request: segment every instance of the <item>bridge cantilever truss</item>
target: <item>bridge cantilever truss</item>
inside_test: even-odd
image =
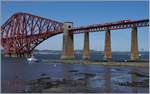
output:
[[[30,54],[35,47],[43,41],[50,37],[63,32],[63,23],[56,21],[48,19],[33,15],[26,13],[16,13],[7,20],[1,28],[1,43],[3,47],[5,52],[3,53],[10,54],[16,54],[20,55],[25,53]]]
[[[64,23],[59,22],[54,20],[43,18],[39,16],[32,15],[27,13],[17,13],[13,15],[1,26],[1,43],[4,49],[4,53],[6,54],[25,55],[23,54],[30,55],[34,48],[42,42],[52,36],[53,36],[57,34],[63,33],[64,27]],[[143,19],[145,20],[129,21],[122,21],[109,23],[101,24],[95,24],[87,26],[75,27],[74,27],[67,31],[74,33],[75,33],[94,32],[112,30],[121,29],[132,28],[133,26],[138,27],[142,27],[149,26],[149,19]]]

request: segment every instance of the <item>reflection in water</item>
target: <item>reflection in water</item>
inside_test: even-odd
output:
[[[71,80],[73,78],[71,74],[70,72],[69,74],[69,70],[73,69],[71,68],[73,67],[68,64],[63,64],[62,66],[63,78],[69,80]]]
[[[90,87],[89,83],[90,84],[89,82],[90,80],[89,81],[90,78],[85,75],[84,74],[85,81],[84,79],[85,82],[83,83],[86,83],[85,87]],[[83,67],[83,72],[87,73],[88,71],[89,73],[90,69],[88,65],[83,65],[82,69]],[[85,62],[84,60],[84,63],[88,63],[87,59]]]
[[[105,80],[105,92],[111,93],[110,92],[112,91],[112,87],[111,76],[111,69],[112,68],[109,67],[105,68],[104,78]]]
[[[134,74],[133,73],[138,72],[138,70],[134,68],[133,69],[131,72],[134,72],[132,73],[131,74],[131,82],[139,82],[140,80],[139,81],[140,78]],[[135,93],[138,93],[138,87],[134,86],[136,87],[132,87],[132,91]]]

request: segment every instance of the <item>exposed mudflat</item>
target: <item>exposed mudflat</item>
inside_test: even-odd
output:
[[[8,59],[3,59],[3,63],[1,65],[1,81],[2,93],[38,93],[42,92],[47,93],[148,93],[149,91],[149,69],[148,62],[98,62],[94,62],[74,60],[48,60],[46,61],[42,60],[39,62],[33,63],[29,63],[23,58],[6,58]]]

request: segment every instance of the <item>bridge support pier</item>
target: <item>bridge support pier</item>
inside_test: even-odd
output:
[[[64,28],[63,41],[63,49],[61,59],[74,59],[75,58],[74,55],[74,45],[73,40],[74,42],[73,37],[73,33],[68,31],[70,30],[68,29],[71,29],[73,25],[73,23],[71,22],[65,22],[64,24]]]
[[[138,43],[137,34],[138,36],[137,31],[137,27],[135,25],[132,27],[131,36],[131,60],[137,60],[139,58],[138,49]]]
[[[90,53],[89,48],[89,32],[85,32],[84,35],[84,43],[83,56],[83,60],[88,60],[89,58],[89,51]]]
[[[104,55],[104,59],[106,60],[110,60],[112,58],[111,45],[111,36],[109,28],[105,33],[105,42]]]

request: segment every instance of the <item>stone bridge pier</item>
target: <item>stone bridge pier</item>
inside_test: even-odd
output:
[[[73,59],[75,58],[74,53],[74,43],[73,32],[69,32],[70,28],[71,30],[73,26],[73,23],[71,22],[65,22],[64,25],[63,43],[63,49],[61,59]],[[138,49],[138,45],[137,32],[137,28],[134,24],[132,27],[131,36],[131,60],[136,60],[139,58]],[[105,32],[105,40],[104,55],[104,60],[109,60],[107,61],[111,60],[112,56],[111,43],[111,33],[109,29],[108,28]],[[89,59],[90,55],[89,39],[89,34],[88,30],[87,33],[85,30],[84,35],[84,41],[83,56],[83,60],[85,60]]]
[[[138,37],[137,31],[137,27],[134,25],[133,25],[131,33],[131,60],[137,60],[139,58],[138,47],[138,40],[137,35]]]
[[[107,31],[105,33],[105,42],[104,55],[104,59],[106,60],[110,60],[112,58],[111,45],[111,34],[109,29],[107,29]]]
[[[63,49],[61,59],[74,59],[75,58],[74,53],[74,42],[73,33],[68,31],[73,27],[73,22],[64,22],[64,29],[63,33],[64,31],[63,36]]]
[[[90,56],[89,52],[90,54],[89,43],[89,32],[85,32],[84,35],[84,42],[83,55],[83,60],[88,60]]]

